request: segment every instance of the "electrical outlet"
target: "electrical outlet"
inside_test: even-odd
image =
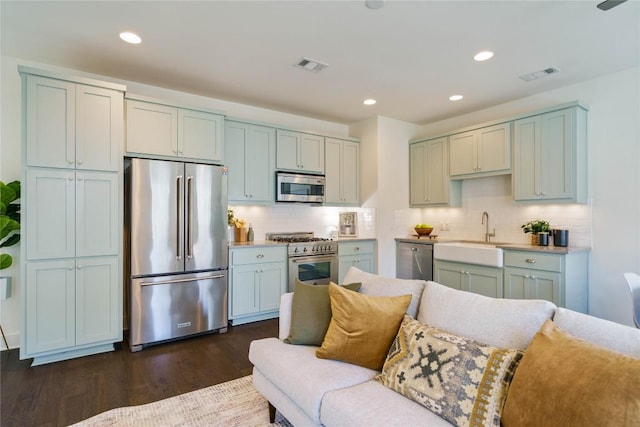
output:
[[[0,277],[0,300],[4,300],[8,299],[11,295],[11,277]]]

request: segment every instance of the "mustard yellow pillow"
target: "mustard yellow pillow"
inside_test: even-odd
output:
[[[343,289],[339,286],[331,283],[329,287],[329,294],[331,303],[332,317],[327,332],[320,348],[316,350],[317,357],[325,359],[334,359],[377,370],[381,370],[392,342],[396,335],[408,306],[411,301],[411,295],[406,295],[390,297],[377,297],[365,295]]]
[[[551,320],[547,320],[532,341],[515,373],[506,400],[501,420],[504,427],[515,426],[521,427],[532,426],[637,426],[640,421],[640,359],[629,357],[574,337],[558,328]]]

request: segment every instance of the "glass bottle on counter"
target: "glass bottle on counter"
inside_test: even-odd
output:
[[[250,242],[254,241],[254,232],[252,226],[252,224],[249,224],[249,227],[247,233],[247,241]]]

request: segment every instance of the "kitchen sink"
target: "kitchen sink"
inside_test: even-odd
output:
[[[500,242],[487,242],[479,241],[462,240],[458,241],[434,243],[434,259],[466,263],[483,265],[495,267],[503,267],[503,252],[501,248],[496,247],[507,244]]]

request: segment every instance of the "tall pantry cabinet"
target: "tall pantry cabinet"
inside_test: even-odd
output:
[[[23,84],[23,154],[22,231],[21,332],[20,359],[33,358],[35,365],[113,350],[113,344],[122,340],[122,191],[123,99],[125,86],[87,79],[71,79],[67,76],[19,66]]]

